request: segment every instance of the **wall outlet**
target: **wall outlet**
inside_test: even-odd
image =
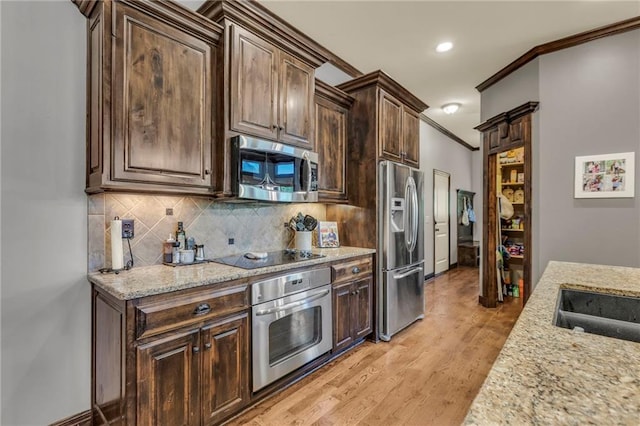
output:
[[[134,220],[132,219],[123,219],[122,222],[122,238],[129,239],[133,238],[134,236]]]
[[[229,238],[228,240],[228,244],[230,245],[234,245],[235,241],[234,242],[234,238]]]

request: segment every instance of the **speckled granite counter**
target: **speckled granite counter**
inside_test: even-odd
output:
[[[587,333],[577,333],[552,325],[559,287],[576,288],[629,296],[640,296],[640,269],[559,262],[550,262],[506,342],[468,413],[464,425],[489,425],[498,424],[521,425],[529,424],[544,425],[620,424],[627,425],[640,425],[640,343],[636,343]]]
[[[314,249],[313,252],[324,255],[324,257],[286,264],[248,270],[212,262],[208,263],[174,267],[163,265],[136,267],[118,274],[109,274],[93,273],[88,275],[89,281],[99,286],[112,295],[121,300],[126,300],[211,284],[308,266],[374,253],[373,249],[350,247],[342,247],[327,249]]]

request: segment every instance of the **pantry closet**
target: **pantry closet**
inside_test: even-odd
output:
[[[495,307],[505,297],[518,297],[525,304],[532,290],[531,273],[532,210],[531,193],[532,177],[531,132],[532,114],[537,110],[538,102],[529,102],[507,112],[502,113],[487,120],[475,128],[483,133],[483,149],[484,177],[483,206],[482,287],[479,300],[484,307]]]

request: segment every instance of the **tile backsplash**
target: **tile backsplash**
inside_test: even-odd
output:
[[[131,242],[135,266],[153,265],[162,263],[162,244],[170,234],[175,235],[178,220],[183,222],[187,237],[194,237],[197,244],[204,244],[206,258],[212,258],[253,251],[271,251],[283,249],[292,244],[293,235],[283,224],[299,212],[313,216],[319,220],[326,220],[326,206],[321,204],[224,203],[203,198],[183,196],[165,196],[134,194],[108,194],[88,195],[88,271],[92,272],[111,265],[110,221],[116,216],[122,219],[135,219],[135,235]],[[127,243],[123,244],[125,263],[130,259]],[[235,244],[229,245],[229,239],[233,239]],[[168,209],[172,210],[173,215],[168,215]]]

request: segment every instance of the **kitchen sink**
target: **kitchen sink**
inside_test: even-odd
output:
[[[622,296],[569,289],[560,289],[556,314],[554,320],[555,326],[636,342],[640,342],[640,298]]]

